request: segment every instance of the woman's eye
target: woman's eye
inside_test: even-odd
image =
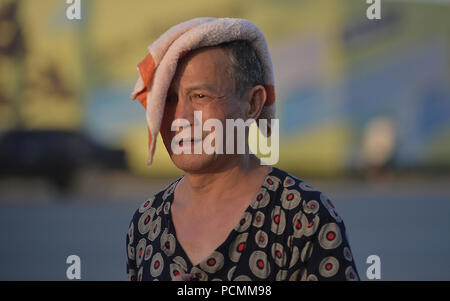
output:
[[[196,94],[194,95],[198,98],[203,98],[206,96],[203,94]]]

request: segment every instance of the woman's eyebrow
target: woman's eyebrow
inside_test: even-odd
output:
[[[185,92],[188,93],[194,90],[206,90],[210,91],[214,93],[216,92],[214,88],[211,85],[207,84],[198,84],[200,85],[195,85],[185,88]]]

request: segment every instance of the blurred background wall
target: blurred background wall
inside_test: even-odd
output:
[[[348,228],[361,276],[365,280],[366,257],[373,253],[381,256],[385,280],[415,280],[450,279],[449,238],[450,191],[448,187],[450,160],[450,4],[446,1],[382,1],[381,20],[369,20],[366,16],[367,4],[361,0],[263,0],[109,1],[103,0],[81,1],[82,20],[67,20],[66,12],[68,5],[64,0],[0,0],[0,280],[65,279],[65,258],[72,253],[79,253],[85,268],[84,279],[124,279],[125,235],[131,215],[140,203],[181,174],[172,164],[159,137],[154,166],[146,167],[147,133],[144,110],[139,103],[128,99],[138,74],[135,66],[147,54],[147,46],[173,25],[195,17],[204,16],[246,18],[256,24],[266,36],[274,65],[277,97],[277,113],[280,120],[280,161],[276,166],[291,172],[334,197]]]

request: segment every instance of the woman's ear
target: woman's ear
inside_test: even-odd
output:
[[[265,103],[267,99],[267,93],[265,88],[261,85],[257,85],[250,89],[247,93],[248,108],[247,113],[247,119],[252,119],[257,120],[260,115]]]

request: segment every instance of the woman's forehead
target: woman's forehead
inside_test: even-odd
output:
[[[172,89],[178,90],[180,84],[184,87],[188,88],[192,85],[207,86],[215,86],[219,84],[225,84],[224,80],[228,79],[227,66],[230,63],[226,52],[220,48],[216,47],[207,47],[193,51],[184,57],[179,64],[171,86]]]

